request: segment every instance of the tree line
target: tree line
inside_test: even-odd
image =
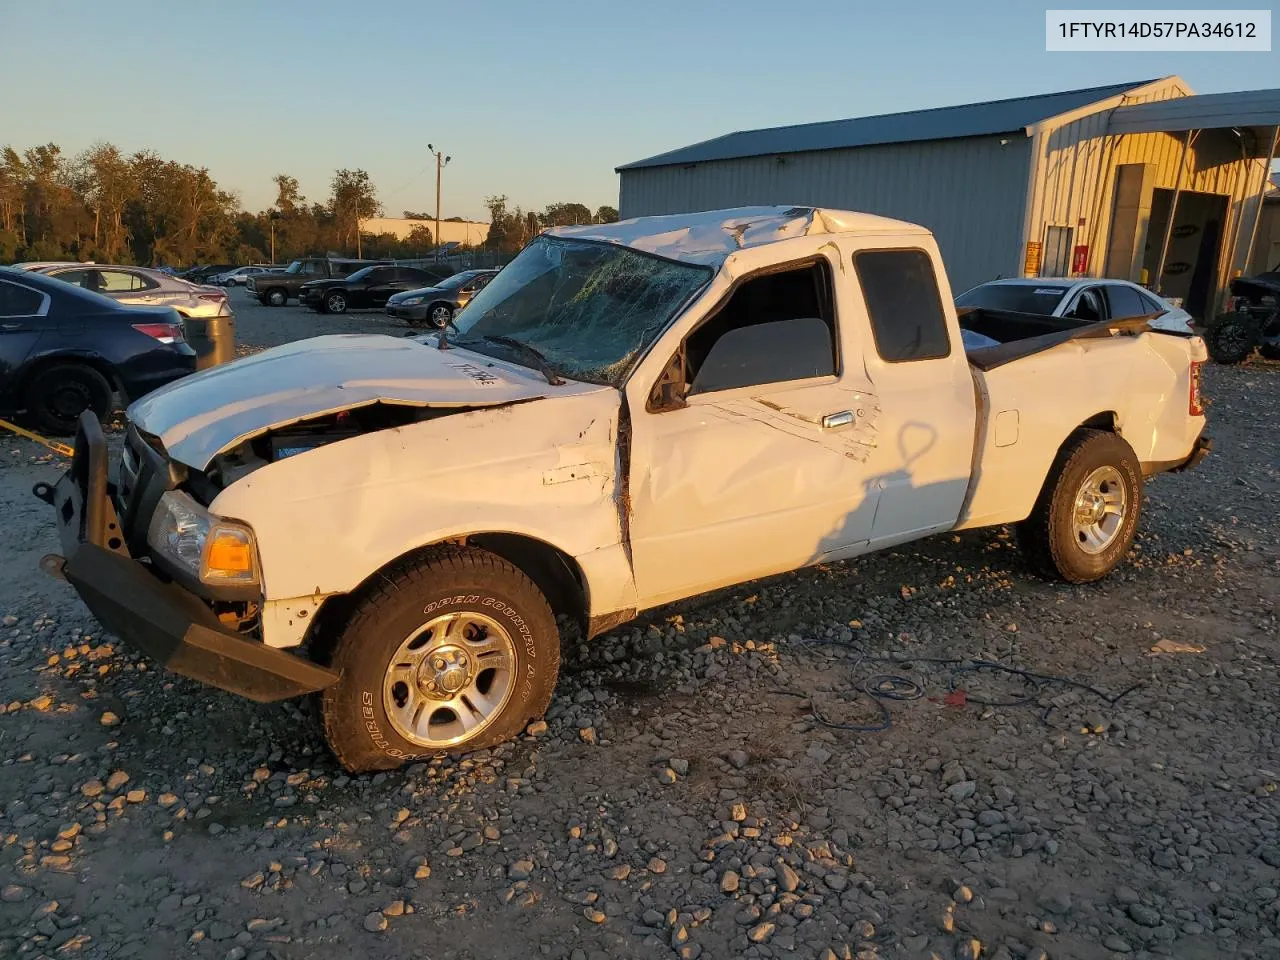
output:
[[[243,210],[235,192],[221,189],[206,168],[166,160],[148,149],[125,155],[114,144],[99,144],[70,157],[52,142],[19,151],[9,145],[0,150],[0,263],[28,260],[73,260],[182,267],[200,263],[257,263],[287,261],[295,257],[330,253],[371,257],[413,257],[426,255],[434,246],[430,226],[423,224],[402,241],[389,234],[371,238],[359,232],[359,221],[383,214],[374,183],[364,169],[335,170],[326,199],[310,201],[301,194],[297,179],[283,172],[273,177],[277,192],[274,205],[256,213]],[[486,245],[497,252],[513,252],[545,226],[616,221],[618,211],[606,206],[593,211],[580,203],[554,203],[537,213],[508,208],[505,195],[486,200],[493,218]],[[405,210],[406,219],[433,220],[431,216]]]

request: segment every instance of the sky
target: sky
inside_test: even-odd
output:
[[[308,200],[325,201],[335,168],[363,168],[370,173],[387,214],[435,209],[435,175],[428,142],[453,157],[444,172],[442,215],[487,220],[484,197],[504,193],[511,204],[535,210],[557,201],[618,205],[616,166],[735,130],[835,119],[995,99],[1178,74],[1199,94],[1280,86],[1280,45],[1268,53],[1046,53],[1044,5],[967,0],[943,2],[649,0],[645,1],[471,0],[465,3],[327,0],[113,0],[0,0],[4,55],[0,59],[0,143],[20,148],[53,141],[71,155],[101,140],[202,167],[252,211],[271,205],[277,172],[295,176]],[[1242,7],[1203,1],[1169,7]]]

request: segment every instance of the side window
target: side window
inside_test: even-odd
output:
[[[141,275],[125,271],[99,270],[98,274],[100,281],[100,290],[105,294],[135,292],[154,288],[159,286]]]
[[[836,330],[829,268],[824,260],[801,267],[757,276],[742,283],[720,309],[686,339],[683,352],[683,393],[695,394],[833,375],[837,366]]]
[[[1150,314],[1157,313],[1161,314],[1169,312],[1170,307],[1168,303],[1160,301],[1149,295],[1145,294],[1138,294],[1144,305],[1144,314]]]
[[[317,275],[323,276],[324,272],[322,263],[315,261],[309,261],[304,263],[302,272],[306,275],[316,276]],[[339,269],[335,269],[334,276],[340,276],[345,275],[345,272]]]
[[[1143,298],[1134,288],[1119,284],[1108,284],[1105,288],[1111,319],[1122,319],[1143,316],[1153,311],[1145,305]]]
[[[44,302],[44,295],[38,291],[24,286],[0,280],[0,317],[21,317],[34,316],[38,314]]]
[[[428,276],[424,271],[414,268],[397,268],[397,279],[401,281],[416,283],[426,286],[430,285]]]
[[[388,283],[396,280],[396,272],[395,268],[385,267],[371,270],[367,278],[367,282],[375,284]]]
[[[481,274],[472,281],[472,285],[477,291],[483,288],[494,278],[495,274]]]
[[[1088,287],[1081,291],[1078,295],[1073,306],[1067,311],[1066,316],[1084,323],[1096,323],[1105,319],[1102,302],[1097,287]]]
[[[94,284],[95,271],[84,269],[77,269],[60,272],[53,275],[56,279],[87,289],[91,290],[95,289]]]
[[[860,251],[854,255],[854,264],[866,305],[878,354],[887,363],[945,358],[950,354],[951,345],[932,261],[922,250],[897,249]]]

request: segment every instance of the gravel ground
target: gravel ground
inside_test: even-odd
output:
[[[1006,530],[949,536],[679,604],[588,644],[567,642],[562,680],[546,722],[495,751],[349,779],[328,756],[307,703],[257,706],[160,672],[103,634],[68,587],[37,573],[36,560],[56,547],[47,510],[28,493],[33,481],[55,479],[61,464],[24,440],[0,443],[0,494],[9,542],[0,559],[0,956],[265,958],[342,957],[505,957],[1098,958],[1280,957],[1280,744],[1275,673],[1280,565],[1275,427],[1280,410],[1280,365],[1207,370],[1215,453],[1198,471],[1152,481],[1139,541],[1128,563],[1103,585],[1053,586],[1027,576]],[[240,336],[250,348],[324,330],[401,330],[372,313],[336,318],[242,305]],[[905,675],[925,689],[916,701],[873,701],[855,689],[878,674]],[[1072,680],[1074,684],[973,667],[975,659]],[[880,725],[883,702],[892,725],[872,734],[838,727]]]

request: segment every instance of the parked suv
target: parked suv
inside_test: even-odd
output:
[[[282,271],[272,271],[247,278],[246,290],[264,305],[273,306],[283,306],[292,298],[297,300],[302,283],[319,280],[344,278],[364,267],[390,263],[390,260],[368,260],[317,257],[295,259]]]

